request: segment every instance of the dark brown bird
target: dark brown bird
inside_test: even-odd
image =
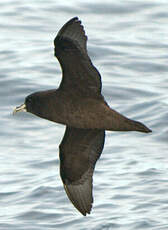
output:
[[[86,43],[87,39],[83,27],[76,16],[65,24],[58,33],[54,41],[55,49],[55,55],[59,61],[62,69],[62,81],[58,89],[39,92],[36,92],[26,97],[24,104],[14,110],[14,113],[20,111],[26,111],[48,120],[66,125],[66,130],[62,141],[59,147],[60,151],[60,172],[66,193],[73,204],[83,215],[89,214],[91,210],[93,201],[92,192],[92,178],[96,162],[102,153],[105,137],[105,130],[116,131],[136,131],[148,133],[152,131],[142,123],[127,118],[109,107],[101,93],[102,84],[101,83],[101,77],[99,73],[92,63],[87,53]]]

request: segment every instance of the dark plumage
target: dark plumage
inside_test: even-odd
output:
[[[62,141],[60,145],[60,172],[66,193],[73,204],[83,215],[90,213],[93,201],[92,192],[92,178],[95,165],[103,149],[105,137],[105,130],[118,131],[136,131],[148,133],[152,131],[141,123],[127,118],[109,107],[101,93],[102,84],[101,83],[101,77],[99,73],[92,63],[87,53],[86,44],[87,39],[83,27],[77,16],[66,23],[59,32],[54,41],[55,49],[55,55],[59,61],[62,69],[63,76],[62,81],[58,89],[34,93],[26,97],[24,104],[16,108],[14,112],[21,111],[26,111],[34,114],[40,117],[59,123],[66,125],[66,130]]]

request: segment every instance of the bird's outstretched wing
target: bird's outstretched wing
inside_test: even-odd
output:
[[[62,141],[59,147],[60,149],[60,172],[66,193],[73,204],[83,215],[89,214],[91,210],[93,201],[92,190],[92,178],[94,169],[96,162],[100,156],[103,149],[105,137],[105,131],[103,130],[79,129],[67,127]]]
[[[62,68],[63,78],[59,88],[67,90],[74,92],[76,95],[95,97],[101,95],[101,77],[99,73],[92,63],[87,53],[86,43],[87,41],[87,37],[83,28],[83,27],[77,17],[73,18],[64,25],[58,33],[54,41],[55,51],[55,55],[58,59]]]

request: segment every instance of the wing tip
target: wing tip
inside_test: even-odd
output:
[[[71,23],[77,21],[75,22],[79,21],[79,18],[76,16],[72,18],[66,23]]]
[[[90,194],[86,194],[82,192],[85,192],[80,189],[82,188],[75,188],[75,186],[73,185],[68,185],[64,184],[64,188],[66,192],[68,197],[76,209],[84,216],[91,213],[93,201],[92,193]],[[89,198],[90,197],[86,195],[90,195],[91,196],[89,200]]]
[[[58,36],[62,36],[61,35],[66,29],[68,27],[72,24],[75,23],[79,23],[81,26],[81,22],[77,16],[74,17],[70,19],[70,20],[65,23],[58,33],[57,37]]]
[[[76,16],[72,18],[65,23],[63,27],[66,27],[75,22],[80,22],[81,24],[81,22],[77,16]]]
[[[54,40],[55,54],[55,55],[58,59],[59,53],[60,55],[59,51],[64,51],[64,48],[70,47],[72,46],[79,50],[81,52],[87,55],[87,47],[86,49],[87,36],[85,33],[84,27],[78,17],[74,17],[72,18],[64,24],[57,34],[57,35]]]

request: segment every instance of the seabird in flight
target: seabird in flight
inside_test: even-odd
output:
[[[14,113],[21,111],[26,111],[45,119],[66,125],[66,130],[62,141],[59,147],[60,165],[60,173],[66,193],[73,204],[83,215],[89,214],[91,210],[93,201],[92,190],[92,179],[95,165],[101,154],[104,146],[105,134],[105,130],[116,131],[135,131],[148,133],[152,131],[142,123],[127,118],[116,111],[110,108],[101,93],[102,86],[101,81],[101,77],[98,71],[92,63],[88,55],[86,46],[87,40],[84,29],[79,19],[76,17],[68,21],[61,29],[58,33],[54,41],[55,51],[55,56],[58,60],[62,69],[62,80],[58,89],[36,92],[26,97],[23,105],[15,108]]]

